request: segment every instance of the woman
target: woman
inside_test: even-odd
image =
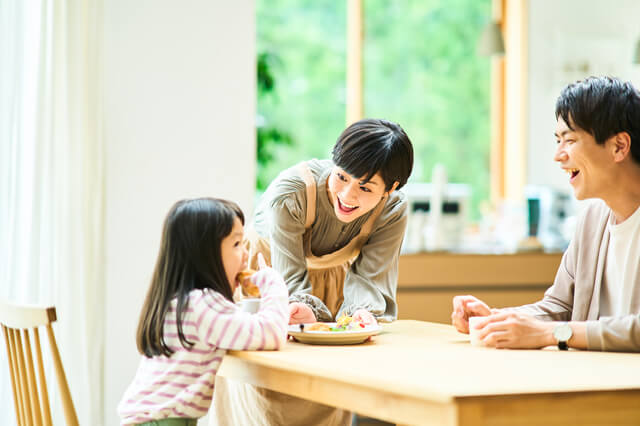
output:
[[[256,211],[253,234],[249,236],[250,267],[255,267],[257,253],[262,253],[269,264],[283,275],[290,294],[290,324],[333,320],[343,314],[351,315],[367,323],[394,320],[397,316],[396,294],[399,254],[407,219],[407,203],[404,195],[396,191],[406,183],[413,166],[413,149],[409,138],[399,125],[383,120],[366,119],[356,122],[342,132],[332,151],[332,160],[312,160],[283,171],[270,185],[261,200]],[[350,424],[351,413],[255,387],[231,382],[219,378],[216,382],[215,401],[217,424]]]

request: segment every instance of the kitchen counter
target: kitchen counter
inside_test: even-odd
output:
[[[546,289],[552,284],[563,253],[534,252],[536,253],[491,254],[426,253],[400,255],[397,299],[399,307],[399,319],[410,319],[446,323],[450,323],[450,318],[453,296],[463,294],[472,294],[494,307],[516,306],[533,302],[541,299]]]

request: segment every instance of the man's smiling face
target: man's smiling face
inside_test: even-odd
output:
[[[573,188],[576,198],[580,200],[591,198],[604,198],[605,194],[614,188],[610,185],[615,185],[612,167],[614,163],[609,151],[609,147],[613,142],[611,137],[603,144],[597,144],[594,136],[574,125],[572,130],[562,117],[558,117],[555,135],[557,144],[554,160],[560,163],[561,168],[568,173],[569,181]]]

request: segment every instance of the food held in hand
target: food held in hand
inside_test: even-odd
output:
[[[237,281],[241,284],[242,290],[243,295],[249,297],[253,297],[260,298],[260,291],[258,287],[249,279],[252,275],[256,273],[256,271],[248,269],[238,273],[237,277]]]
[[[242,283],[244,281],[257,272],[251,269],[247,269],[242,271],[237,274],[237,280]]]

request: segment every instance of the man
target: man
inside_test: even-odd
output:
[[[499,348],[539,348],[555,344],[561,349],[573,348],[606,351],[640,351],[640,94],[631,83],[608,77],[591,78],[566,86],[556,102],[556,130],[557,148],[554,158],[567,173],[577,199],[597,199],[590,202],[581,216],[574,236],[563,258],[554,282],[539,302],[515,308],[491,309],[483,302],[472,296],[455,296],[453,302],[452,323],[459,331],[469,333],[469,316],[486,316],[477,326],[483,345]]]

